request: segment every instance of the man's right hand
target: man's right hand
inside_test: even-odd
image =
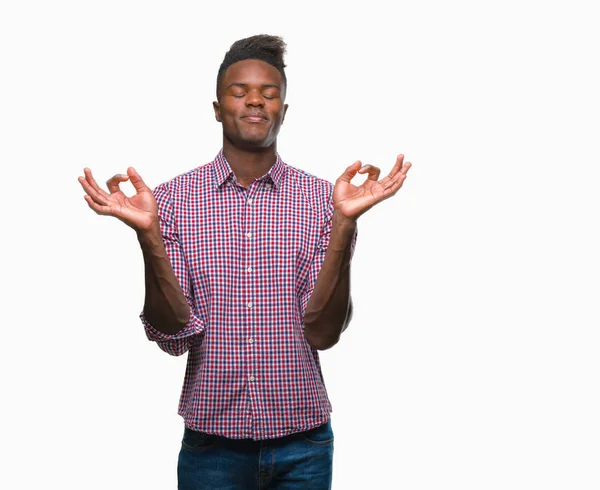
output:
[[[86,193],[84,197],[90,208],[100,215],[107,215],[116,217],[138,232],[143,233],[149,231],[153,228],[158,226],[158,205],[151,190],[145,183],[133,167],[129,167],[126,174],[117,174],[108,180],[106,184],[109,192],[103,191],[95,181],[89,168],[84,169],[85,177],[80,176],[78,179]],[[119,183],[130,180],[136,191],[135,195],[128,197],[120,190]]]

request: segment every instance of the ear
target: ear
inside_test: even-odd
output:
[[[213,108],[215,113],[215,117],[218,122],[222,122],[221,117],[220,108],[220,104],[218,101],[214,101],[213,104]]]
[[[288,108],[288,104],[284,104],[284,105],[283,109],[284,108],[283,112],[282,123],[283,125]]]

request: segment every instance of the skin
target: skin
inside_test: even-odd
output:
[[[276,159],[277,136],[284,121],[288,106],[285,102],[285,82],[280,72],[273,66],[260,60],[251,59],[238,62],[230,66],[223,75],[218,91],[218,101],[212,102],[216,120],[223,125],[223,152],[241,186],[248,187],[253,180],[266,174],[274,163]]]
[[[352,314],[352,303],[350,293],[350,255],[352,239],[356,228],[356,221],[363,214],[377,204],[393,196],[401,187],[411,166],[409,162],[403,163],[404,155],[399,155],[393,168],[387,176],[379,180],[380,168],[370,165],[363,166],[359,160],[348,167],[336,181],[333,192],[334,211],[332,221],[332,230],[328,247],[312,294],[306,309],[304,322],[305,326],[305,335],[310,345],[319,350],[327,349],[338,343],[341,333],[348,327]],[[367,178],[359,187],[350,182],[358,173],[367,174]]]
[[[90,207],[98,214],[116,217],[135,230],[142,250],[145,267],[145,291],[144,314],[148,322],[156,329],[167,334],[175,334],[187,324],[190,314],[190,308],[177,278],[174,273],[168,256],[165,249],[159,225],[157,204],[152,192],[133,167],[128,167],[126,175],[118,174],[109,179],[106,184],[109,192],[104,191],[96,182],[90,169],[84,168],[84,177],[79,177],[79,181],[86,193],[84,197]],[[119,188],[119,183],[130,180],[136,192],[135,196],[127,197]]]
[[[336,181],[333,192],[334,209],[330,242],[312,295],[306,309],[304,321],[306,340],[312,348],[323,350],[335,345],[350,321],[352,314],[352,304],[350,292],[350,251],[357,220],[363,214],[377,204],[393,196],[401,188],[411,164],[400,154],[390,173],[379,181],[380,168],[357,161],[348,167]],[[248,187],[252,181],[265,175],[276,161],[277,136],[284,121],[288,106],[285,102],[285,83],[281,74],[276,68],[260,60],[244,60],[231,65],[224,74],[218,88],[218,100],[213,103],[215,116],[223,129],[223,152],[240,185]],[[126,175],[118,174],[107,180],[108,193],[97,184],[90,169],[86,168],[79,181],[86,193],[84,197],[91,209],[98,214],[116,217],[135,230],[144,256],[146,293],[144,307],[145,318],[158,330],[167,334],[174,334],[183,329],[189,320],[190,308],[170,264],[160,233],[157,204],[150,189],[133,167],[128,167]],[[136,194],[128,198],[119,188],[119,184],[128,180],[133,184]],[[355,185],[350,181],[358,174],[367,174],[367,179],[360,185]]]

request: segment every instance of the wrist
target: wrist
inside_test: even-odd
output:
[[[143,249],[153,248],[159,246],[163,245],[163,241],[161,232],[160,227],[158,222],[154,222],[149,228],[141,230],[136,230],[136,234],[139,242]]]
[[[356,228],[357,224],[356,219],[350,218],[346,216],[339,211],[334,209],[332,220],[332,226],[340,231],[344,234],[353,234]]]

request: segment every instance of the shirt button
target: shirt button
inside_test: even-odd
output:
[[[252,204],[252,198],[249,198],[247,201],[248,204]]]
[[[250,337],[248,340],[248,343],[251,344],[254,342],[253,338]]]
[[[249,381],[253,382],[255,380],[254,376],[250,376],[249,379]]]
[[[248,302],[247,305],[248,308],[252,308],[253,305],[252,302]]]
[[[250,232],[249,232],[245,235],[249,238],[253,237],[252,236],[252,233]]]
[[[249,272],[249,273],[253,271],[251,270],[253,270],[251,266],[247,268],[247,272]]]

